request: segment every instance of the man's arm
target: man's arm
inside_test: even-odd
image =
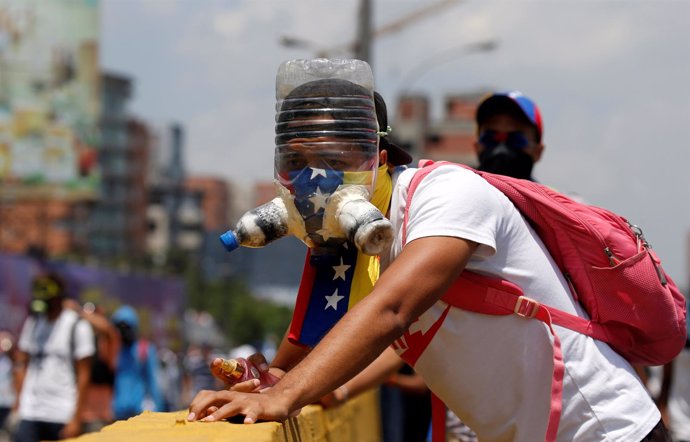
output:
[[[17,350],[16,353],[16,359],[13,366],[14,374],[14,383],[16,395],[15,396],[15,402],[13,406],[13,410],[16,411],[18,410],[21,393],[25,378],[29,361],[29,354],[23,351]]]
[[[385,348],[401,335],[417,317],[429,308],[439,299],[458,276],[477,247],[477,243],[454,237],[428,237],[415,240],[406,245],[403,251],[382,276],[371,293],[344,316],[308,356],[290,371],[271,389],[260,395],[225,391],[213,392],[197,396],[190,407],[190,420],[204,417],[208,411],[213,410],[204,420],[212,421],[239,414],[245,415],[245,423],[252,423],[259,419],[282,420],[291,412],[311,403],[340,386],[362,370],[379,356]]]
[[[380,385],[396,373],[399,369],[403,367],[404,363],[390,346],[383,351],[381,355],[357,375],[332,392],[320,399],[320,403],[327,408],[342,404],[349,398]]]
[[[78,436],[81,432],[81,417],[84,410],[86,391],[89,385],[91,365],[91,357],[86,357],[75,361],[76,385],[77,395],[76,400],[75,411],[72,419],[66,424],[61,433],[61,437],[66,438],[70,438]]]

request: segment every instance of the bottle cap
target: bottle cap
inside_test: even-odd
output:
[[[231,252],[238,248],[240,244],[237,235],[231,230],[229,230],[221,235],[220,235],[219,239],[220,241],[228,252]]]
[[[234,359],[223,359],[221,365],[221,370],[229,376],[236,378],[240,378],[244,372],[244,368],[240,365],[238,361]]]

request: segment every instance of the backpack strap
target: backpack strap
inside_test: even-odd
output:
[[[527,319],[537,319],[543,322],[548,328],[553,338],[553,373],[552,377],[550,410],[545,442],[555,442],[562,409],[562,397],[563,379],[565,367],[559,338],[554,328],[550,309],[536,301],[525,296],[520,287],[508,281],[481,275],[465,270],[461,274],[442,297],[441,300],[452,306],[477,313],[496,315],[504,315],[515,314]],[[406,229],[409,216],[409,210],[414,192],[423,178],[435,168],[445,164],[453,164],[445,162],[439,162],[423,168],[416,172],[411,181],[408,190],[402,230],[402,240],[403,248],[406,243],[407,235]],[[434,436],[433,433],[438,434],[442,427],[438,420],[441,413],[440,406],[436,405],[437,410],[432,412],[432,416],[436,416],[437,424],[432,423],[432,435],[434,442],[442,440],[441,436]],[[441,401],[432,401],[432,409],[435,404]],[[445,430],[441,434],[445,437]]]

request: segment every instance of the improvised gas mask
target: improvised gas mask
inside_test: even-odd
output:
[[[278,70],[276,85],[277,103],[274,172],[278,198],[249,212],[243,217],[234,232],[227,233],[220,239],[230,251],[239,245],[258,247],[289,233],[297,237],[311,249],[313,255],[327,254],[348,240],[354,243],[360,251],[370,255],[379,254],[389,246],[392,240],[392,227],[381,211],[370,202],[375,186],[378,169],[378,143],[379,131],[373,97],[373,76],[367,63],[358,60],[293,60],[283,63]]]
[[[39,276],[34,279],[31,289],[32,297],[29,306],[30,312],[35,315],[41,315],[46,314],[51,310],[58,308],[62,301],[64,289],[60,282],[49,276]]]
[[[484,147],[479,156],[479,164],[478,169],[482,171],[523,179],[531,180],[532,171],[534,164],[534,159],[525,151],[530,145],[530,139],[523,133],[518,131],[512,132],[501,132],[493,130],[485,130],[479,136],[479,143]]]

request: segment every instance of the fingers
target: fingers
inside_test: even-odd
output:
[[[232,391],[249,393],[250,392],[254,392],[260,385],[260,379],[251,379],[234,385],[233,385],[228,388]]]
[[[247,424],[256,423],[259,419],[281,421],[288,417],[288,407],[278,398],[274,397],[270,398],[263,395],[252,393],[244,393],[225,390],[221,391],[201,391],[192,402],[189,409],[188,421],[194,421],[213,422],[239,415],[244,416],[243,422]]]
[[[222,358],[214,358],[210,365],[210,370],[213,376],[217,379],[223,382],[226,388],[229,388],[235,385],[235,381],[231,378],[225,374],[221,367],[222,365]]]
[[[217,411],[219,407],[220,407],[232,399],[232,393],[225,390],[217,391],[201,390],[192,401],[189,408],[188,421],[193,421],[207,417],[209,414]],[[214,407],[212,412],[210,411],[211,407]]]

